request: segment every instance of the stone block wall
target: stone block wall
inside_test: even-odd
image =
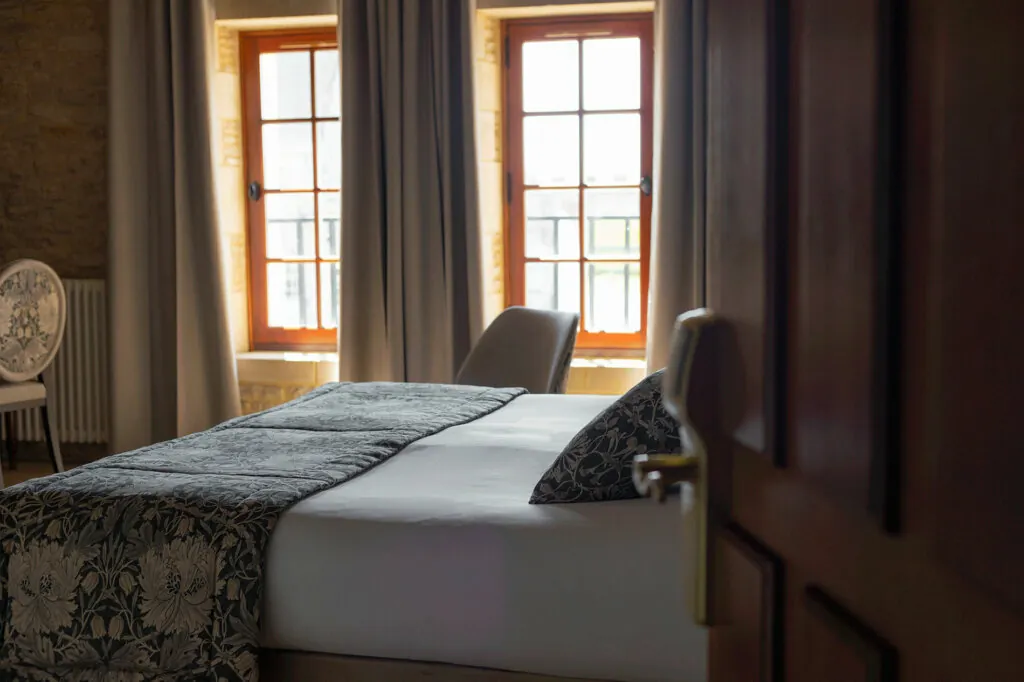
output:
[[[61,276],[71,278],[102,278],[106,276],[107,190],[107,62],[108,0],[0,0],[0,263],[25,256],[50,263]]]

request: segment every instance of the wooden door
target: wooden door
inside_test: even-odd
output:
[[[1024,679],[1024,79],[1024,4],[1017,0],[706,0],[708,305],[723,321],[712,349],[703,343],[694,378],[707,401],[696,421],[708,444],[713,508],[710,682],[1009,682]]]

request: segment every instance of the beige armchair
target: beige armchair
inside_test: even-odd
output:
[[[564,393],[578,329],[579,314],[519,307],[510,307],[497,316],[478,341],[458,372],[454,383],[498,387],[523,387],[534,393]]]

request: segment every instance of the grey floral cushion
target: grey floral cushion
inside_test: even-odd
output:
[[[680,452],[682,448],[677,423],[662,406],[662,377],[664,370],[659,370],[641,381],[584,427],[569,443],[536,485],[530,499],[530,504],[608,501],[639,497],[632,482],[632,459],[636,454]]]

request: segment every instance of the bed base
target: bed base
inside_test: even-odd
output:
[[[436,682],[604,682],[591,679],[558,677],[439,663],[394,660],[270,649],[262,649],[260,653],[260,682],[421,682],[425,681]]]

